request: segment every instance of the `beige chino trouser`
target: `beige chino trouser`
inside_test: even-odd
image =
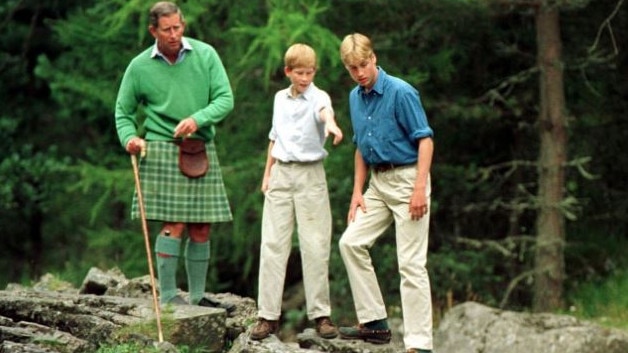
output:
[[[326,178],[322,161],[310,163],[283,163],[278,161],[272,166],[269,187],[265,195],[262,223],[262,236],[260,256],[258,299],[258,316],[270,320],[276,320],[280,317],[287,262],[292,249],[292,238],[296,220],[299,246],[302,263],[303,280],[306,298],[307,315],[310,320],[323,316],[331,316],[328,273],[331,242],[331,213]]]
[[[432,313],[430,281],[426,267],[429,225],[429,213],[416,222],[412,220],[409,211],[409,202],[414,186],[417,168],[403,167],[384,172],[372,173],[368,188],[364,195],[366,214],[358,210],[354,222],[350,223],[339,241],[340,252],[347,271],[353,296],[357,317],[360,323],[387,318],[387,313],[369,251],[376,241],[394,221],[395,227],[397,255],[400,279],[400,289],[404,327],[404,345],[409,348],[432,349]],[[428,198],[428,210],[431,191],[429,177],[426,191]]]

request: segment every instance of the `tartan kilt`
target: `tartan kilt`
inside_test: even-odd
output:
[[[146,154],[139,162],[140,180],[146,219],[157,221],[191,223],[204,223],[227,222],[233,220],[214,143],[210,141],[206,143],[206,149],[209,160],[209,170],[203,177],[191,179],[183,175],[178,166],[178,158],[179,148],[175,143],[163,141],[147,141]],[[137,191],[134,191],[131,215],[132,219],[140,219]]]

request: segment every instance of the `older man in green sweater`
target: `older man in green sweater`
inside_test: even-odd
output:
[[[233,306],[226,306],[204,296],[210,253],[210,227],[212,223],[232,221],[232,217],[214,144],[215,124],[223,120],[233,108],[233,95],[225,69],[215,49],[208,44],[184,36],[185,21],[181,10],[172,2],[158,2],[151,8],[149,16],[149,30],[156,42],[134,58],[127,67],[119,89],[115,110],[116,126],[119,140],[129,154],[143,154],[139,167],[146,219],[163,222],[155,243],[156,261],[159,282],[161,303],[188,304],[177,292],[176,271],[181,250],[183,247],[189,292],[189,305],[220,306],[230,310]],[[183,174],[179,166],[179,146],[182,140],[202,140],[209,163],[209,169],[203,176],[191,178]],[[131,217],[138,218],[139,212],[136,193],[133,204]],[[141,108],[143,124],[141,130],[138,112]],[[187,230],[188,237],[183,245],[181,240]]]

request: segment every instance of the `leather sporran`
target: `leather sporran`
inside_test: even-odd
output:
[[[203,176],[209,171],[209,162],[206,150],[205,141],[198,139],[184,139],[178,143],[179,147],[179,168],[184,175],[190,178],[198,178]]]

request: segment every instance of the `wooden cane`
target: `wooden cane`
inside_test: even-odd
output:
[[[137,160],[137,156],[131,153],[131,159],[133,167],[138,203],[142,225],[148,262],[149,271],[152,289],[153,303],[158,329],[158,333],[159,343],[163,342],[163,334],[161,322],[160,308],[157,295],[156,288],[155,277],[153,267],[148,229],[143,200],[139,175],[139,170]]]

